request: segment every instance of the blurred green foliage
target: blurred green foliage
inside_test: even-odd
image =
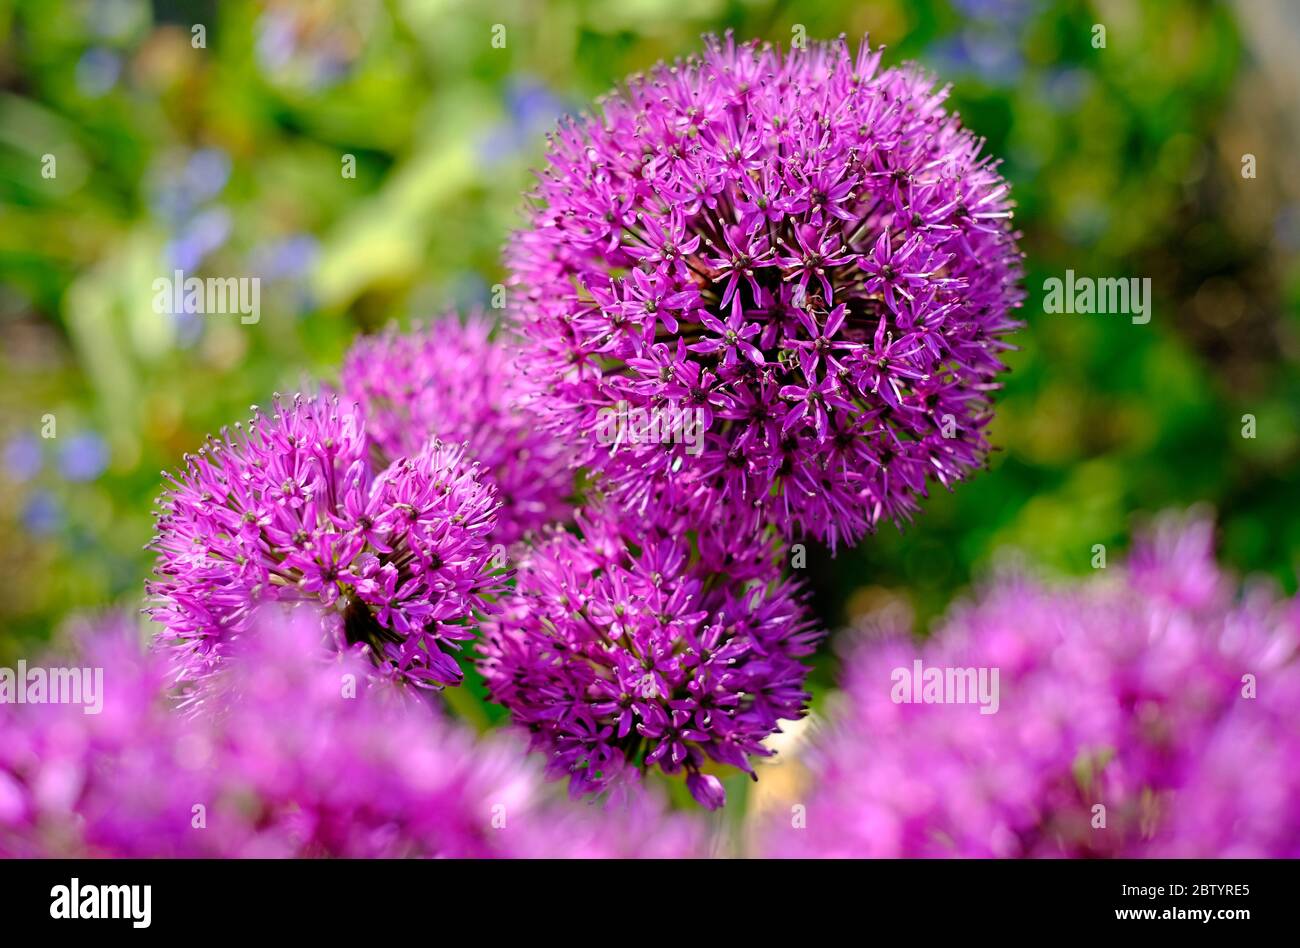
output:
[[[800,25],[811,38],[870,34],[892,64],[917,58],[954,86],[952,103],[1004,161],[1020,210],[1030,294],[992,434],[999,449],[986,473],[932,498],[905,533],[890,528],[836,559],[814,550],[806,573],[824,622],[834,628],[885,602],[902,602],[927,621],[1009,546],[1058,571],[1086,572],[1095,542],[1122,551],[1135,516],[1205,500],[1220,511],[1225,559],[1244,571],[1262,571],[1293,587],[1300,560],[1296,435],[1300,217],[1295,175],[1287,173],[1286,129],[1231,8],[1198,0],[1132,3],[1013,0],[827,0],[803,4],[756,0],[639,0],[146,3],[142,0],[0,1],[0,536],[7,592],[0,599],[0,662],[36,645],[72,610],[139,602],[158,476],[210,433],[308,376],[330,380],[357,332],[485,299],[504,274],[498,257],[552,124],[640,68],[699,49],[700,33],[726,29],[788,45]],[[261,276],[263,317],[255,326],[227,317],[173,317],[153,312],[151,282],[177,268],[202,275]],[[1155,315],[1145,327],[1119,317],[1044,316],[1042,281],[1069,268],[1081,275],[1151,277]],[[1257,155],[1258,178],[1241,178],[1242,153]],[[1256,438],[1241,437],[1244,414],[1256,417]],[[1106,48],[1093,46],[1094,23],[1106,26]],[[831,679],[829,659],[816,679],[819,694]],[[40,436],[53,415],[57,437]]]

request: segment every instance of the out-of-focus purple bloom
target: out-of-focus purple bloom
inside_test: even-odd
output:
[[[183,313],[169,314],[169,318],[173,321],[176,336],[175,340],[178,347],[184,349],[192,348],[203,337],[205,325],[203,314]]]
[[[494,324],[479,312],[462,321],[452,314],[403,334],[393,328],[381,335],[360,339],[346,357],[341,379],[344,393],[361,406],[368,437],[386,460],[409,452],[433,434],[449,443],[467,443],[471,456],[482,465],[484,479],[496,487],[501,501],[494,541],[510,545],[529,531],[570,516],[567,500],[574,483],[560,444],[540,429],[525,403],[532,394],[525,379],[515,369],[513,351],[502,341],[490,338]]]
[[[318,615],[302,608],[260,615],[258,632],[239,641],[211,683],[211,703],[195,714],[179,714],[168,699],[168,665],[159,655],[142,653],[127,628],[105,628],[87,642],[79,663],[103,669],[103,709],[88,716],[80,705],[0,705],[0,857],[303,857],[688,856],[705,854],[703,826],[685,816],[669,816],[653,798],[641,796],[605,810],[553,800],[520,746],[500,737],[476,741],[419,700],[386,684],[359,686],[369,667],[356,656],[321,650]]]
[[[191,198],[198,204],[216,197],[223,191],[231,173],[232,164],[229,154],[218,148],[201,148],[194,151],[187,160],[182,173],[184,184]]]
[[[577,517],[583,536],[558,531],[531,551],[519,570],[516,590],[504,599],[502,613],[483,629],[481,666],[492,698],[509,708],[515,721],[529,730],[534,748],[545,751],[551,776],[568,777],[573,795],[601,792],[648,768],[684,775],[697,802],[714,809],[726,799],[720,782],[700,770],[709,762],[737,767],[753,776],[750,756],[770,756],[760,742],[779,730],[779,721],[800,719],[809,696],[802,687],[808,669],[800,660],[811,654],[819,637],[807,617],[797,585],[779,578],[771,548],[760,543],[716,549],[703,540],[693,552],[685,522],[626,522],[606,513]]]
[[[102,41],[124,44],[148,32],[150,15],[147,5],[126,0],[92,0],[78,9],[82,23],[88,34]]]
[[[1292,202],[1283,205],[1278,209],[1274,222],[1274,233],[1276,241],[1283,247],[1292,251],[1300,250],[1300,204]]]
[[[10,480],[17,483],[27,482],[38,474],[43,464],[41,439],[33,434],[21,434],[13,437],[5,444],[4,459],[6,473]]]
[[[805,531],[829,542],[856,541],[882,518],[900,520],[913,513],[931,478],[947,487],[981,462],[1004,336],[1014,328],[1021,270],[1008,189],[980,142],[942,107],[947,94],[916,68],[878,70],[880,53],[862,45],[855,58],[843,41],[783,53],[767,45],[736,43],[712,38],[703,57],[653,69],[602,101],[600,115],[563,124],[552,139],[527,229],[516,235],[507,253],[517,287],[515,317],[528,341],[524,365],[542,388],[546,421],[635,516],[663,506],[683,510],[723,534],[750,534],[770,520],[791,536]],[[601,413],[618,407],[699,412],[707,430],[700,452],[683,442],[606,445],[599,438]]]
[[[1034,12],[1033,0],[956,0],[955,5],[960,12],[973,19],[991,21],[1001,26],[1014,28],[1022,26]]]
[[[1013,38],[1008,38],[1002,27],[980,26],[970,28],[937,44],[929,51],[927,58],[940,71],[958,73],[972,73],[984,81],[996,85],[1007,85],[1016,81],[1023,73],[1024,60]]]
[[[769,854],[884,857],[1197,856],[1297,857],[1300,844],[1300,603],[1280,601],[1270,588],[1248,587],[1242,595],[1214,563],[1210,522],[1194,518],[1164,521],[1136,546],[1126,571],[1113,567],[1096,581],[1054,588],[1020,576],[1004,577],[948,618],[932,639],[921,645],[903,634],[862,641],[848,660],[843,710],[810,758],[812,774],[802,828],[780,819],[769,827],[764,848]],[[895,703],[896,670],[912,673],[916,659],[945,677],[960,668],[999,670],[997,713],[985,714],[972,703]]]
[[[275,72],[288,66],[296,50],[296,32],[293,18],[283,11],[269,11],[260,18],[257,29],[256,51],[259,62],[265,72]]]
[[[218,196],[225,188],[231,172],[231,160],[227,153],[217,148],[203,148],[192,152],[182,158],[174,156],[152,171],[149,181],[152,209],[160,217],[176,226],[183,226],[201,206]]]
[[[63,444],[59,453],[59,467],[63,476],[70,481],[77,482],[92,481],[99,477],[107,467],[109,459],[109,449],[102,437],[92,432],[83,432],[72,436]]]
[[[297,234],[264,246],[255,255],[255,268],[262,278],[272,281],[297,279],[307,273],[315,264],[320,252],[319,240],[309,234]]]
[[[44,536],[54,533],[63,523],[62,506],[53,494],[46,490],[37,490],[28,497],[24,506],[21,517],[24,528],[33,535]]]
[[[311,14],[291,4],[280,4],[265,10],[256,23],[255,53],[261,72],[274,82],[315,91],[328,87],[347,75],[365,43],[363,32],[365,13],[361,7],[352,12],[343,7],[330,16]],[[349,12],[360,14],[354,18]]]
[[[512,121],[530,127],[551,124],[558,120],[565,110],[564,102],[547,88],[544,84],[534,78],[526,76],[515,76],[508,82],[505,92],[507,107]]]
[[[504,95],[508,118],[490,129],[480,147],[481,156],[490,163],[510,158],[531,147],[544,130],[554,125],[566,111],[565,103],[544,85],[531,77],[513,77],[508,84]]]
[[[1077,109],[1094,81],[1092,76],[1086,69],[1076,67],[1054,69],[1049,72],[1043,85],[1047,100],[1058,110],[1063,112]]]
[[[102,47],[92,47],[84,52],[76,66],[75,77],[78,91],[87,98],[98,98],[110,91],[117,82],[121,72],[121,57],[116,53]]]
[[[171,266],[189,273],[197,269],[208,255],[222,246],[229,237],[232,226],[232,218],[227,209],[216,207],[201,212],[185,226],[179,235],[166,245],[165,255]]]
[[[432,440],[374,472],[361,415],[324,394],[276,404],[269,418],[257,409],[245,432],[242,422],[191,456],[159,501],[156,579],[149,584],[154,618],[164,626],[159,639],[174,652],[179,679],[192,682],[212,673],[233,641],[248,629],[258,605],[268,601],[313,600],[327,607],[333,641],[370,652],[381,669],[424,687],[460,683],[463,674],[452,654],[473,634],[472,620],[488,608],[487,597],[502,579],[492,562],[489,538],[496,524],[496,492],[478,479],[479,467],[465,459],[463,449]]]

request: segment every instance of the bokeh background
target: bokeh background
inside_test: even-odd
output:
[[[838,630],[881,606],[909,609],[923,629],[1008,549],[1061,573],[1087,573],[1096,542],[1121,556],[1136,518],[1204,501],[1220,513],[1222,558],[1241,572],[1266,573],[1294,592],[1300,559],[1300,264],[1300,8],[1291,0],[1101,2],[1010,0],[555,0],[150,3],[146,0],[0,0],[0,664],[34,651],[78,610],[139,605],[159,476],[214,430],[310,377],[331,380],[356,334],[486,300],[504,277],[498,252],[518,213],[548,127],[638,69],[698,49],[700,33],[725,30],[788,44],[800,25],[810,38],[870,35],[892,64],[916,58],[954,86],[953,105],[1004,161],[1018,203],[1030,292],[991,437],[999,447],[986,472],[932,500],[904,533],[891,528],[835,559],[813,547],[806,573],[824,624]],[[1078,275],[1150,277],[1155,300],[1149,325],[1122,317],[1043,315],[1043,280],[1072,268]],[[262,320],[155,314],[150,283],[178,268],[190,275],[260,276]],[[472,687],[456,700],[478,727],[500,719]],[[818,706],[834,682],[835,650],[828,648],[813,678]],[[1093,48],[1094,23],[1106,26],[1106,48]],[[43,155],[56,156],[56,177],[43,177]],[[1243,415],[1255,417],[1255,438],[1242,437]],[[47,414],[55,416],[56,438],[41,437]],[[1245,154],[1254,155],[1255,178],[1242,177]],[[356,177],[343,176],[344,156],[355,156]]]

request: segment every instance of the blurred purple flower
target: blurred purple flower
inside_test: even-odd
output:
[[[919,644],[903,631],[859,642],[847,662],[844,705],[813,753],[803,828],[778,818],[769,825],[763,848],[768,855],[879,857],[1005,857],[1092,856],[1297,857],[1300,849],[1300,601],[1282,602],[1271,588],[1248,587],[1242,596],[1215,564],[1209,521],[1165,519],[1135,547],[1127,571],[1113,566],[1095,581],[1053,588],[1022,576],[1005,576],[949,616],[932,639]],[[911,671],[917,658],[929,669],[998,669],[999,702],[992,715],[969,703],[895,703],[896,670]]]
[[[43,464],[42,440],[33,434],[25,433],[14,436],[5,444],[4,461],[6,472],[10,480],[16,483],[26,482],[38,474]]]
[[[1043,87],[1048,101],[1059,111],[1074,111],[1079,107],[1093,82],[1093,78],[1087,70],[1080,68],[1063,68],[1050,70]]]
[[[504,96],[507,118],[489,129],[479,148],[481,158],[489,164],[505,161],[533,148],[545,130],[555,124],[568,110],[566,103],[535,78],[527,76],[514,76],[508,81]]]
[[[1300,250],[1300,204],[1292,202],[1284,204],[1278,208],[1274,222],[1274,231],[1275,239],[1282,248],[1292,251]]]
[[[254,269],[267,281],[296,280],[309,272],[319,257],[320,251],[319,241],[312,235],[303,233],[290,236],[261,246],[253,253]]]
[[[255,47],[259,63],[264,71],[273,73],[283,68],[292,60],[296,47],[296,31],[293,17],[284,11],[271,10],[264,13],[258,22]]]
[[[1035,8],[1034,0],[954,0],[954,5],[959,12],[972,19],[994,22],[1005,27],[1020,27],[1030,18]]]
[[[221,194],[228,182],[231,170],[231,160],[226,152],[218,148],[202,148],[191,152],[182,159],[173,156],[151,170],[147,183],[152,209],[157,216],[177,227],[185,225],[201,206]]]
[[[84,52],[76,65],[75,78],[78,90],[83,96],[93,99],[101,97],[109,92],[117,82],[121,72],[122,63],[119,54],[102,47],[92,47]]]
[[[956,35],[947,37],[934,44],[927,52],[925,58],[937,71],[957,75],[972,75],[991,85],[1004,86],[1013,84],[1023,76],[1024,60],[1014,38],[1007,37],[1001,28],[971,27]]]
[[[356,687],[367,675],[367,666],[354,655],[330,654],[320,648],[320,617],[311,608],[262,612],[255,633],[237,642],[227,663],[213,679],[210,705],[190,715],[178,713],[169,700],[169,668],[159,655],[140,652],[133,630],[120,621],[109,622],[84,639],[79,664],[103,669],[102,711],[88,716],[81,705],[0,705],[0,857],[536,857],[647,856],[679,858],[704,854],[704,828],[686,816],[670,816],[655,799],[642,795],[605,810],[569,805],[549,797],[536,770],[513,741],[499,737],[477,741],[418,700],[386,684]]]
[[[97,479],[106,469],[109,459],[109,452],[107,444],[101,436],[92,432],[83,432],[72,436],[63,443],[59,455],[59,467],[62,474],[67,480],[75,482],[85,482]]]
[[[223,149],[210,147],[197,149],[189,156],[182,173],[182,179],[189,195],[195,203],[201,203],[215,198],[223,191],[229,179],[232,165],[230,157]]]
[[[169,316],[172,320],[176,336],[175,342],[178,347],[184,349],[192,348],[202,339],[205,327],[204,317],[200,314],[186,313],[176,313]]]
[[[229,211],[221,207],[213,207],[201,211],[181,229],[180,233],[167,244],[164,254],[171,267],[185,272],[187,277],[199,268],[206,257],[225,243],[231,233],[233,221]]]
[[[63,522],[63,506],[52,493],[46,490],[37,490],[28,496],[22,510],[21,518],[24,528],[30,533],[37,536],[47,536],[58,530]]]
[[[319,90],[335,83],[348,74],[364,42],[364,37],[350,16],[321,16],[289,4],[265,10],[256,22],[255,53],[260,72],[275,82],[301,86],[309,90]],[[350,12],[345,7],[334,14]]]

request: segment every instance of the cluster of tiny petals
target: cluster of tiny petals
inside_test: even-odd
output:
[[[547,757],[550,774],[569,778],[573,795],[602,792],[654,767],[668,775],[684,774],[694,798],[709,809],[721,806],[726,798],[719,778],[703,770],[710,762],[733,766],[753,775],[750,757],[770,755],[761,742],[779,730],[779,721],[802,717],[808,697],[802,686],[808,669],[800,660],[812,653],[819,637],[807,619],[798,586],[779,577],[770,550],[756,543],[744,550],[689,543],[683,524],[626,524],[605,510],[577,517],[582,536],[558,531],[535,548],[519,569],[517,587],[483,631],[481,665],[492,699],[507,707]]]
[[[850,857],[1300,857],[1300,601],[1283,601],[1271,587],[1248,586],[1243,590],[1214,563],[1210,520],[1168,518],[1138,544],[1128,563],[1091,582],[1053,587],[1021,575],[1003,576],[973,602],[956,611],[926,643],[919,645],[897,627],[857,642],[847,662],[843,709],[811,752],[806,830],[790,831],[788,819],[774,821],[764,837],[767,855]],[[976,703],[895,701],[899,672],[911,676],[918,658],[924,669],[998,669],[997,712],[984,715]]]
[[[259,613],[255,633],[239,640],[209,682],[210,700],[193,714],[180,714],[171,701],[166,656],[142,650],[123,622],[109,622],[84,643],[82,658],[105,672],[102,713],[88,715],[77,705],[0,705],[0,857],[150,858],[638,857],[681,858],[705,853],[704,827],[686,814],[669,815],[657,799],[641,794],[604,809],[557,800],[521,746],[504,734],[477,740],[406,689],[379,683],[354,691],[348,685],[366,676],[369,663],[355,654],[321,648],[319,609],[302,603],[293,609],[269,607]]]
[[[572,512],[565,500],[572,491],[572,476],[560,444],[540,429],[527,410],[531,394],[526,377],[515,370],[513,349],[503,340],[492,337],[493,321],[476,311],[462,321],[451,314],[403,333],[395,328],[357,341],[345,359],[340,384],[345,396],[357,402],[365,418],[367,436],[382,458],[389,460],[414,453],[434,434],[446,441],[465,442],[472,457],[481,465],[483,479],[496,487],[501,504],[493,539],[510,545],[533,530],[568,517]]]
[[[164,626],[158,640],[174,652],[179,681],[200,681],[218,666],[231,642],[247,631],[259,605],[273,601],[315,601],[328,608],[326,634],[339,645],[369,652],[382,673],[425,687],[460,683],[464,674],[453,655],[473,633],[472,621],[490,608],[489,596],[503,580],[489,545],[498,505],[493,487],[482,482],[462,447],[431,440],[377,473],[373,470],[361,416],[325,394],[277,401],[270,417],[255,408],[252,421],[213,439],[178,473],[158,502],[155,580],[149,584],[153,617]]]
[[[775,521],[789,536],[806,532],[832,543],[854,542],[883,518],[902,520],[914,511],[931,477],[946,487],[983,461],[992,392],[1020,299],[1021,267],[1007,186],[977,139],[942,107],[947,93],[914,68],[879,70],[880,53],[863,44],[855,58],[844,41],[784,52],[767,45],[735,43],[712,38],[703,57],[658,67],[602,101],[600,115],[565,124],[553,136],[528,227],[512,239],[508,260],[515,276],[514,318],[530,343],[523,364],[545,394],[548,425],[583,450],[582,461],[602,472],[624,506],[637,512],[667,505],[740,531]],[[678,441],[605,444],[593,437],[603,410],[687,411],[704,423],[702,451]]]

